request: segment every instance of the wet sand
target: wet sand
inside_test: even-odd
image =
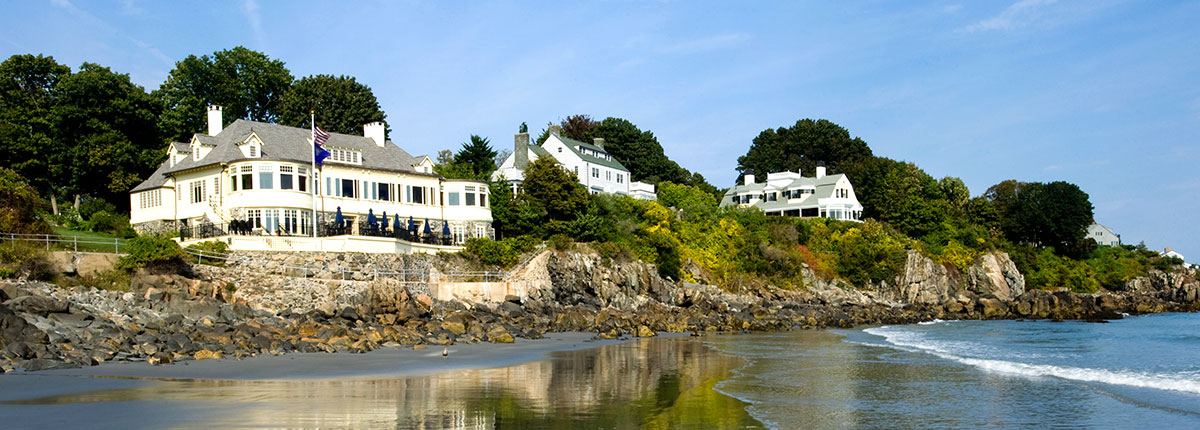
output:
[[[506,345],[452,345],[449,357],[441,358],[441,346],[423,350],[385,349],[365,354],[296,354],[240,360],[208,360],[168,366],[150,366],[143,363],[104,365],[90,368],[0,376],[0,417],[5,417],[4,428],[243,428],[266,427],[305,428],[498,428],[643,428],[647,427],[762,428],[745,410],[746,403],[721,394],[712,388],[745,362],[722,355],[687,335],[623,341],[589,341],[591,334],[568,333]]]

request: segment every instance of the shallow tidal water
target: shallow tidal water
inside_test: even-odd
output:
[[[1129,318],[1106,324],[1035,321],[954,321],[848,330],[662,337],[552,353],[548,359],[501,367],[452,370],[418,375],[348,373],[310,378],[279,377],[228,379],[119,378],[49,373],[1,376],[0,389],[2,428],[561,428],[565,429],[688,428],[871,428],[886,429],[1029,428],[1200,428],[1200,314],[1164,314]],[[321,356],[320,368],[350,363],[355,356]],[[257,362],[270,367],[287,360]],[[493,354],[503,348],[480,349]],[[387,354],[371,360],[391,360]],[[232,366],[246,363],[213,363]]]

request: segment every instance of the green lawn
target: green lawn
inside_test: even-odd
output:
[[[75,250],[87,252],[104,252],[111,253],[119,251],[124,247],[126,240],[106,233],[71,230],[63,227],[55,227],[55,233],[59,235],[59,242],[51,243],[50,248],[57,250]],[[116,242],[118,245],[114,245],[114,238]]]

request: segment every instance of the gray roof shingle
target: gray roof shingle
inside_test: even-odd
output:
[[[310,163],[312,155],[311,132],[306,129],[238,119],[215,136],[196,133],[195,137],[201,144],[215,146],[205,157],[195,161],[190,155],[169,167],[169,161],[164,161],[154,173],[131,191],[135,192],[161,187],[166,181],[166,177],[173,173],[230,162],[246,160],[284,161]],[[437,175],[418,172],[412,167],[417,159],[390,141],[380,148],[371,138],[330,132],[330,137],[324,146],[328,147],[361,151],[361,166],[355,166],[369,169],[408,173],[420,175]],[[259,158],[246,158],[237,146],[252,135],[257,135],[263,142]],[[188,148],[188,144],[178,144],[179,149]],[[328,165],[336,162],[326,161]]]

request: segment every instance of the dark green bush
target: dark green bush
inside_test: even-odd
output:
[[[549,241],[551,245],[555,250],[560,251],[565,251],[573,248],[574,243],[571,238],[565,235],[561,234],[557,234],[550,237]]]
[[[151,235],[136,237],[128,241],[126,248],[128,254],[120,259],[117,267],[126,270],[131,270],[151,263],[181,261],[185,254],[178,244],[173,240],[164,236]]]
[[[520,255],[534,249],[540,241],[529,236],[520,236],[515,238],[507,238],[496,242],[487,238],[471,238],[466,241],[464,252],[478,257],[482,263],[510,268],[519,261]]]

